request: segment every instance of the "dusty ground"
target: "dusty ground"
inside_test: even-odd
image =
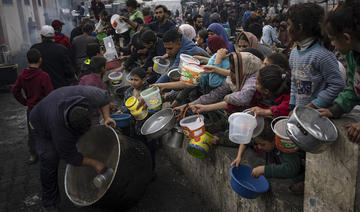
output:
[[[24,163],[28,157],[27,142],[26,113],[26,108],[20,105],[13,97],[9,91],[8,87],[0,89],[0,114],[0,182],[0,211],[5,212],[28,211],[40,212],[41,200],[39,173],[39,164],[28,166]],[[174,169],[161,149],[157,158],[157,179],[149,185],[142,199],[134,207],[129,210],[131,212],[152,211],[156,212],[181,211],[209,211],[211,210],[195,191],[194,192],[182,173]],[[63,187],[64,163],[62,163],[60,170],[60,183],[62,199],[60,207],[62,211],[72,212],[99,211],[105,211],[105,210],[90,208],[78,208],[72,205],[65,195]]]

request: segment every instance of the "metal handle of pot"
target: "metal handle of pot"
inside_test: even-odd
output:
[[[301,132],[306,136],[308,135],[308,133],[298,122],[296,125]]]

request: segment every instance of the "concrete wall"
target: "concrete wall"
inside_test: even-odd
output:
[[[354,113],[339,120],[333,120],[339,132],[339,138],[326,152],[319,154],[307,154],[305,184],[304,209],[306,211],[340,211],[344,212],[351,211],[360,211],[360,174],[359,145],[350,142],[347,137],[346,125],[355,121],[355,119],[360,117],[358,113]]]
[[[303,197],[291,194],[288,188],[292,183],[290,180],[271,180],[271,187],[270,191],[253,200],[243,198],[233,191],[230,185],[230,174],[229,170],[231,161],[236,157],[237,148],[229,148],[219,146],[212,150],[207,158],[203,159],[198,159],[190,155],[186,150],[187,145],[183,145],[183,149],[174,149],[165,147],[172,163],[177,166],[183,171],[194,187],[194,190],[200,191],[215,211],[227,211],[225,212],[242,211],[247,212],[251,211],[256,212],[260,211],[275,212],[297,212],[302,211],[303,203]],[[246,150],[242,163],[254,167],[265,163],[261,156],[251,150]]]
[[[320,154],[313,154],[307,153],[306,157],[305,192],[304,196],[297,196],[289,192],[288,188],[292,182],[287,180],[270,180],[271,186],[271,190],[254,200],[250,200],[242,198],[233,191],[230,185],[230,176],[229,171],[231,161],[236,157],[237,149],[218,146],[210,152],[207,158],[201,160],[193,157],[187,153],[185,142],[182,149],[174,149],[166,147],[170,160],[183,171],[193,185],[195,190],[199,190],[215,209],[215,211],[225,211],[229,212],[234,211],[276,211],[280,212],[297,211],[309,211],[313,212],[322,211],[360,212],[360,162],[359,145],[353,143],[348,140],[345,126],[349,123],[360,121],[360,112],[354,112],[334,122],[339,132],[339,139],[324,152]],[[251,150],[246,150],[245,154],[241,163],[253,167],[264,164],[264,160],[256,153]]]

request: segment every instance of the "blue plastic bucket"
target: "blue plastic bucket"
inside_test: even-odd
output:
[[[231,186],[233,190],[241,196],[248,199],[253,199],[257,198],[260,194],[268,191],[269,189],[269,184],[266,178],[262,175],[258,178],[254,178],[251,176],[252,168],[243,165],[239,165],[238,169],[234,166],[230,169],[231,179]]]
[[[124,128],[124,127],[128,127],[130,123],[130,119],[131,115],[129,114],[123,113],[125,114],[114,114],[110,115],[111,118],[116,121],[116,123],[117,127]]]

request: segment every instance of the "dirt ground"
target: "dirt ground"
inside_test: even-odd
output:
[[[9,87],[0,87],[0,114],[0,162],[0,211],[5,212],[28,211],[39,212],[41,207],[41,191],[39,173],[39,163],[28,167],[25,163],[29,155],[27,145],[26,108],[18,103],[11,94]],[[156,171],[157,175],[157,179],[150,184],[141,200],[132,208],[127,211],[131,212],[154,211],[158,212],[197,211],[212,211],[200,195],[194,191],[181,171],[174,169],[161,149],[160,149],[157,155],[157,166]],[[61,211],[71,212],[102,211],[106,211],[101,209],[88,207],[82,208],[75,207],[67,198],[64,192],[63,175],[64,177],[65,164],[62,162],[60,166],[59,178],[62,200],[60,206]]]

